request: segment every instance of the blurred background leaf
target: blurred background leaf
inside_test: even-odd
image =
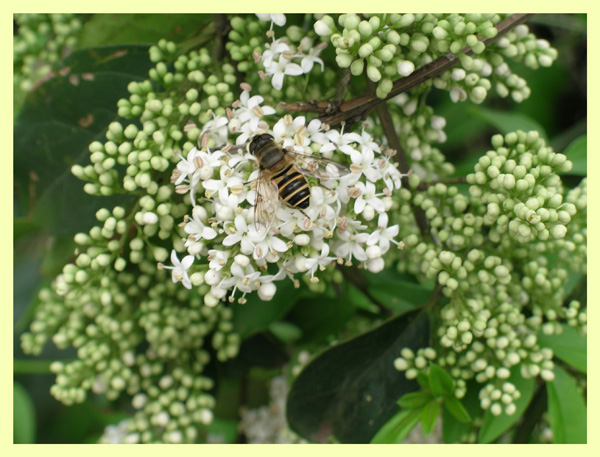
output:
[[[13,386],[13,442],[16,444],[26,444],[35,443],[36,424],[35,413],[33,402],[29,394],[21,384],[15,382]]]
[[[350,340],[327,349],[309,363],[294,382],[288,397],[287,408],[288,423],[293,430],[314,442],[322,442],[330,433],[343,443],[368,443],[385,422],[397,412],[396,400],[404,394],[418,389],[417,381],[405,379],[405,375],[394,368],[393,361],[405,346],[415,350],[429,343],[429,322],[425,313],[412,312],[393,318],[372,330]]]

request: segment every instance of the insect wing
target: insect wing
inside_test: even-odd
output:
[[[338,179],[352,172],[345,166],[339,163],[321,156],[308,155],[295,152],[288,152],[289,156],[293,159],[296,168],[303,174],[310,177],[314,177],[322,181],[326,181],[330,179]]]
[[[258,176],[256,189],[257,195],[254,210],[254,222],[256,229],[260,232],[268,230],[272,224],[277,207],[278,201],[278,192],[276,184],[271,181],[266,175],[266,171],[261,169]]]

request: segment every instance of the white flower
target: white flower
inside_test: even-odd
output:
[[[320,271],[328,267],[336,259],[351,263],[356,260],[371,271],[378,271],[384,267],[383,256],[399,232],[397,225],[388,228],[386,209],[391,207],[389,192],[400,186],[401,174],[364,127],[361,134],[325,128],[317,118],[308,122],[307,117],[286,115],[271,127],[263,120],[263,116],[273,114],[272,108],[264,106],[262,96],[252,96],[247,85],[243,85],[241,98],[228,110],[227,119],[214,116],[202,130],[208,135],[213,135],[221,142],[226,130],[231,143],[243,144],[259,132],[272,132],[275,142],[310,156],[316,148],[318,155],[338,161],[353,171],[338,179],[320,180],[307,177],[310,193],[309,206],[303,210],[287,206],[278,198],[274,219],[268,231],[258,231],[253,221],[256,193],[251,184],[259,174],[257,158],[241,147],[224,146],[222,150],[192,149],[185,158],[181,157],[171,181],[178,187],[177,193],[192,192],[191,214],[186,215],[183,229],[188,236],[184,243],[190,255],[179,261],[174,250],[172,268],[174,281],[181,281],[186,288],[192,285],[187,272],[196,257],[202,265],[194,275],[202,275],[203,283],[211,287],[204,297],[205,306],[215,306],[227,296],[231,301],[238,290],[244,294],[238,300],[243,304],[245,294],[256,291],[263,300],[271,299],[276,289],[275,282],[287,277],[297,282],[295,275],[305,275],[316,283]],[[293,58],[302,59],[302,54],[292,55],[286,43],[276,40],[263,56],[263,62],[275,66],[283,63],[301,73],[301,66],[289,61]],[[194,202],[194,192],[203,191],[203,199]],[[277,270],[277,274],[268,275],[267,270]],[[270,73],[275,78],[279,66]]]
[[[279,57],[277,62],[273,61],[270,66],[266,68],[266,74],[272,77],[271,83],[274,88],[281,91],[283,84],[284,77],[285,75],[296,76],[303,74],[302,68],[297,64],[291,62],[291,60],[286,58],[283,55]]]
[[[351,263],[353,257],[362,262],[367,260],[366,252],[363,246],[366,242],[369,235],[366,233],[354,234],[349,231],[340,232],[340,238],[343,242],[335,249],[335,254],[340,257],[347,258],[347,262]]]
[[[231,267],[231,277],[222,280],[218,287],[225,290],[229,289],[233,287],[232,294],[232,299],[238,289],[243,292],[243,296],[248,293],[258,289],[261,284],[259,280],[260,275],[260,271],[255,271],[252,265],[248,264],[245,268],[234,262]]]
[[[379,229],[370,234],[366,243],[369,246],[379,245],[382,254],[388,251],[391,243],[398,244],[393,238],[399,234],[399,225],[394,225],[387,228],[388,220],[388,216],[386,212],[379,215],[378,226]]]
[[[256,246],[256,243],[262,241],[266,234],[262,234],[257,231],[253,224],[249,227],[244,216],[242,215],[235,216],[234,227],[229,227],[228,231],[229,235],[222,242],[224,246],[232,246],[239,243],[241,247],[241,252],[246,255],[252,254]]]
[[[322,36],[328,37],[332,34],[332,30],[331,29],[326,23],[321,20],[317,20],[314,25],[314,29],[317,34],[317,35]]]
[[[229,251],[225,251],[216,249],[213,249],[208,251],[209,268],[215,271],[219,271],[226,265],[229,258]]]
[[[272,14],[256,13],[256,15],[260,20],[268,22],[269,20],[271,23],[271,28],[272,30],[273,23],[278,26],[283,26],[286,22],[286,18],[284,14]]]
[[[217,145],[224,144],[227,142],[228,136],[228,119],[224,116],[217,116],[213,114],[213,119],[207,122],[204,126],[201,132],[201,136],[207,134],[209,138],[214,139]]]
[[[280,56],[283,52],[290,54],[290,49],[288,44],[283,39],[274,40],[271,44],[266,44],[267,48],[262,54],[260,58],[265,68],[266,69],[272,65],[274,60]]]
[[[210,227],[206,226],[202,220],[202,216],[206,214],[206,210],[200,206],[196,206],[192,211],[192,220],[187,223],[184,228],[185,232],[189,234],[188,242],[197,241],[201,239],[210,240],[214,239],[217,235],[216,231]],[[186,241],[186,248],[188,245]]]
[[[181,281],[186,289],[191,289],[192,285],[189,277],[187,272],[193,263],[194,261],[194,256],[190,255],[184,257],[180,263],[180,261],[175,250],[172,250],[171,255],[171,261],[174,266],[166,266],[162,265],[162,268],[172,270],[172,279],[174,283]]]
[[[300,43],[299,51],[305,48],[308,49],[308,53],[304,54],[302,53],[297,56],[301,58],[300,65],[304,73],[309,73],[312,69],[315,63],[319,63],[321,66],[321,71],[324,71],[324,64],[321,58],[318,57],[321,52],[327,45],[327,43],[322,43],[315,47],[312,47],[312,40],[308,37],[304,37]]]
[[[316,282],[314,276],[315,273],[318,268],[325,269],[325,267],[329,265],[336,260],[336,257],[329,256],[330,249],[328,244],[323,244],[321,252],[306,259],[305,259],[304,263],[307,273],[310,273],[311,277],[311,282]]]
[[[254,251],[253,255],[255,259],[262,259],[266,258],[266,260],[272,262],[276,262],[279,258],[278,253],[282,253],[287,251],[288,247],[286,243],[280,239],[268,232],[265,238],[261,241],[257,242]]]
[[[365,183],[361,182],[358,182],[355,187],[360,191],[360,195],[356,199],[354,206],[354,210],[356,214],[360,214],[364,209],[367,204],[371,205],[377,212],[381,213],[385,211],[385,206],[382,200],[376,197],[382,194],[376,194],[376,189],[374,184],[370,182]]]
[[[249,92],[250,91],[244,90],[241,95],[239,100],[240,104],[236,108],[234,115],[235,119],[239,119],[243,123],[249,123],[248,128],[253,131],[259,130],[258,129],[259,122],[262,116],[271,115],[275,113],[275,109],[269,106],[260,106],[264,101],[263,97],[258,95],[250,97]],[[239,140],[235,142],[239,144]]]

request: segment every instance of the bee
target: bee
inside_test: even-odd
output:
[[[259,163],[259,173],[256,188],[257,195],[254,210],[254,223],[257,230],[269,229],[273,221],[279,200],[288,207],[300,210],[307,217],[303,210],[308,208],[311,192],[306,177],[313,177],[321,181],[340,178],[350,173],[349,169],[343,165],[328,159],[299,153],[288,149],[284,149],[276,143],[270,134],[261,134],[254,137],[249,146],[249,150],[257,159]]]

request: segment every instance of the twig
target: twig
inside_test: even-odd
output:
[[[343,121],[350,124],[364,120],[368,114],[374,107],[387,100],[416,87],[448,70],[459,63],[459,55],[469,55],[473,54],[471,47],[466,47],[457,54],[449,53],[420,68],[407,77],[395,81],[391,91],[386,98],[381,99],[376,96],[375,91],[342,103],[337,106],[332,102],[317,102],[313,101],[290,103],[282,103],[281,106],[284,110],[294,112],[311,112],[318,113],[321,121],[332,126],[339,124]],[[497,40],[513,28],[531,18],[533,14],[514,14],[496,25],[497,35],[491,38],[480,39],[487,46]]]
[[[230,29],[230,26],[228,22],[226,14],[213,14],[216,29],[215,34],[215,38],[213,47],[212,52],[212,57],[215,63],[219,64],[223,57],[225,49],[225,38]]]
[[[407,174],[410,168],[406,154],[402,147],[398,136],[394,126],[393,119],[386,103],[379,103],[375,108],[381,123],[384,134],[388,141],[389,146],[396,151],[395,159],[398,163],[398,168],[403,174]],[[423,210],[413,206],[413,212],[417,225],[422,236],[425,237],[429,230],[427,220]],[[372,88],[375,84],[365,76],[368,86]]]

